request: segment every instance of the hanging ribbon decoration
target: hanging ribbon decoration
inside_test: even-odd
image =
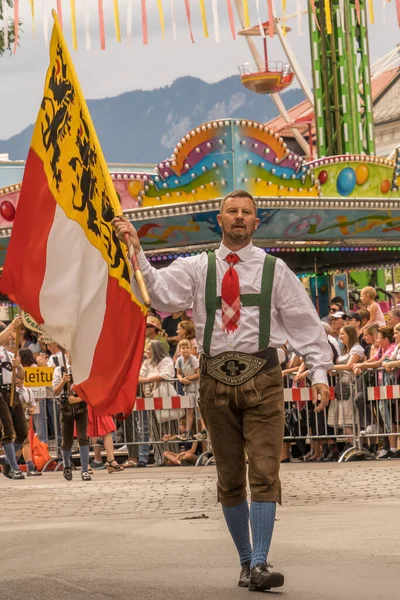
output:
[[[42,0],[43,14],[43,28],[44,38],[46,49],[48,46],[49,39],[48,28],[48,12],[46,9],[45,4],[45,0]]]
[[[57,14],[61,29],[63,29],[63,19],[62,4],[62,0],[57,0]],[[44,1],[43,3],[43,10],[45,10]]]
[[[91,49],[90,25],[90,10],[88,4],[88,0],[84,0],[84,12],[85,34],[85,45],[87,50]]]
[[[19,35],[19,0],[14,0],[14,47],[13,54],[15,54],[17,50]]]
[[[373,24],[374,24],[374,13],[373,0],[368,0],[368,4],[370,23]]]
[[[360,0],[355,0],[355,4],[357,19],[358,24],[360,24],[361,20],[361,15]]]
[[[248,0],[242,0],[243,4],[244,19],[245,23],[245,28],[251,27],[250,26],[250,18],[249,11]]]
[[[190,2],[190,0],[185,0],[185,7],[188,23],[190,34],[190,36],[192,43],[195,43],[194,40],[191,22]]]
[[[171,0],[171,16],[172,24],[173,38],[175,45],[177,42],[176,23],[175,8],[174,4],[174,0]]]
[[[233,39],[236,40],[236,34],[235,25],[234,14],[231,0],[227,0],[227,7],[230,26],[230,27]]]
[[[286,30],[286,16],[287,4],[287,0],[282,0],[282,30],[283,36],[286,36],[287,31]]]
[[[266,37],[265,34],[264,28],[262,23],[260,13],[260,9],[259,0],[256,0],[256,9],[258,21],[259,28],[261,37],[264,38]]]
[[[128,0],[127,9],[127,37],[129,46],[132,42],[132,0]]]
[[[121,35],[120,24],[119,11],[118,0],[114,0],[114,16],[115,26],[116,38],[117,42],[121,42]]]
[[[396,0],[396,6],[398,22],[399,28],[400,26],[400,0]]]
[[[9,44],[8,39],[8,7],[7,2],[6,0],[2,0],[3,23],[3,28],[4,34],[3,32],[4,42],[4,46],[7,50]]]
[[[219,17],[218,13],[217,0],[212,0],[213,24],[214,22],[214,32],[215,42],[218,43],[220,42],[219,29]]]
[[[35,26],[35,11],[34,0],[30,0],[31,9],[32,25],[32,35],[35,40],[36,35]]]
[[[148,44],[148,30],[147,13],[147,9],[146,0],[141,0],[142,25],[143,44],[146,45]]]
[[[105,35],[104,14],[103,4],[103,0],[98,0],[98,9],[99,21],[100,43],[100,48],[105,51],[106,46]]]
[[[310,0],[312,8],[314,20],[319,30],[320,30],[320,26],[318,20],[316,11],[315,0]]]
[[[72,40],[73,50],[77,50],[78,46],[77,45],[77,39],[76,18],[76,11],[75,0],[70,0],[71,20]]]
[[[326,24],[327,34],[330,35],[332,34],[332,26],[331,9],[330,0],[324,0],[325,11],[326,19]]]
[[[267,5],[268,3],[268,21],[269,37],[273,39],[274,33],[274,20],[273,7],[272,0],[268,0]]]
[[[204,36],[205,38],[209,38],[209,34],[208,30],[206,12],[205,4],[205,0],[200,0],[200,10],[202,22]],[[229,3],[230,0],[228,0]]]
[[[296,0],[297,23],[298,27],[298,35],[301,36],[304,34],[303,28],[302,11],[302,4],[301,0]]]
[[[165,24],[163,8],[162,4],[162,0],[157,0],[157,3],[159,15],[160,24],[162,35],[163,40],[165,36]]]

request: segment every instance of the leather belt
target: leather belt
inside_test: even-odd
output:
[[[245,383],[259,373],[266,372],[278,366],[279,364],[277,348],[268,348],[253,354],[249,354],[235,351],[227,351],[213,357],[202,354],[200,358],[200,371],[202,376],[213,378],[227,385],[237,386]]]

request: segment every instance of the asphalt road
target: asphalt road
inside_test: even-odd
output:
[[[233,600],[247,598],[248,590],[237,588],[238,560],[215,497],[215,470],[210,468],[129,469],[120,474],[95,473],[92,482],[83,483],[76,471],[72,483],[64,482],[61,473],[51,473],[21,481],[0,480],[0,600],[171,600],[183,597],[193,600]],[[395,600],[400,594],[400,461],[381,463],[351,463],[340,465],[283,464],[282,475],[285,503],[279,508],[270,560],[286,577],[285,587],[271,594],[286,600]]]

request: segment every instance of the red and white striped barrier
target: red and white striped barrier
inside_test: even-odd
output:
[[[133,411],[154,410],[161,410],[184,409],[193,408],[190,398],[186,396],[173,396],[171,397],[150,397],[146,398],[140,397],[136,399]]]
[[[368,398],[369,401],[373,401],[400,398],[400,385],[390,385],[386,386],[375,386],[367,388]]]
[[[312,391],[311,387],[306,387],[302,388],[284,388],[284,402],[306,402],[312,400]],[[330,399],[333,400],[334,398],[334,388],[330,387]]]

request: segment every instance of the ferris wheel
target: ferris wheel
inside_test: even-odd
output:
[[[307,0],[307,9],[297,2],[297,13],[278,16],[274,1],[272,0],[273,17],[272,22],[260,23],[253,27],[245,27],[245,17],[241,0],[235,0],[236,9],[243,28],[239,33],[245,37],[254,62],[242,65],[239,69],[243,85],[257,93],[268,93],[271,97],[295,139],[306,155],[313,154],[320,156],[358,153],[375,154],[371,88],[371,81],[384,71],[400,65],[400,44],[374,64],[370,66],[367,31],[367,0],[334,3],[321,0]],[[291,118],[279,94],[291,84],[295,76],[309,103],[310,120],[313,112],[315,117],[316,149],[312,149],[312,140],[307,141]],[[310,51],[312,62],[313,92],[291,48],[288,34],[292,29],[286,25],[291,19],[300,18],[304,14],[308,15],[310,30]],[[267,36],[272,33],[277,36],[286,55],[288,63],[272,63],[267,51]],[[264,52],[262,57],[254,40],[256,36],[263,37]]]

